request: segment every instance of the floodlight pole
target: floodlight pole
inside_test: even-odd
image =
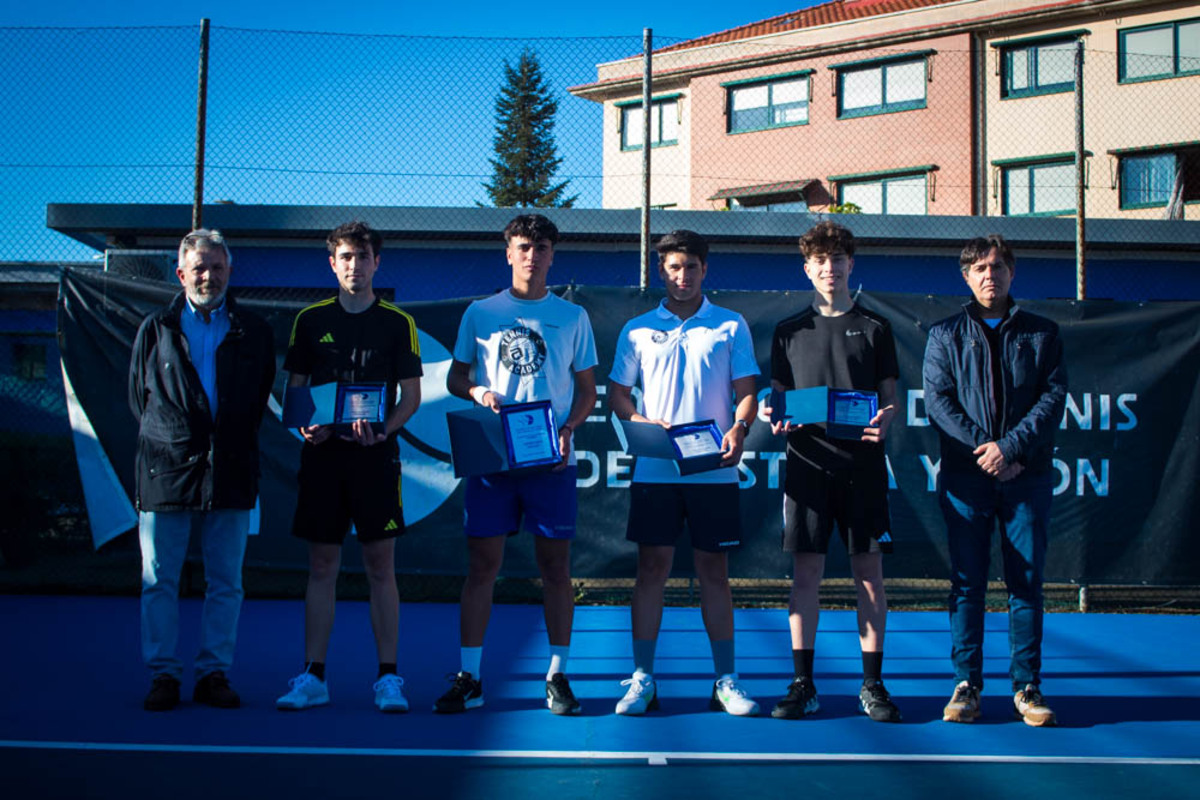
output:
[[[192,210],[192,231],[202,227],[202,209],[204,182],[207,81],[208,77],[209,37],[209,18],[202,18],[200,29],[200,42],[197,111],[196,144],[194,172],[194,192]]]
[[[650,213],[651,191],[651,105],[652,83],[652,28],[643,28],[644,60],[642,94],[642,181],[641,232],[640,236],[641,254],[639,287],[643,290],[648,289],[650,265]]]

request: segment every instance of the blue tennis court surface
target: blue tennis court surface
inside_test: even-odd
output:
[[[456,605],[410,604],[402,607],[400,669],[412,710],[408,715],[381,715],[373,707],[374,650],[365,603],[341,603],[327,666],[332,705],[297,713],[278,713],[273,702],[302,664],[303,606],[297,601],[248,601],[243,610],[237,660],[230,677],[245,706],[230,712],[192,705],[190,675],[184,681],[185,703],[174,712],[150,714],[140,708],[150,680],[138,658],[138,604],[136,598],[0,596],[6,647],[0,663],[0,789],[5,797],[226,796],[368,796],[387,792],[447,798],[546,793],[555,797],[723,796],[849,796],[862,791],[904,797],[964,791],[979,797],[1015,797],[1054,791],[1069,797],[1197,797],[1200,769],[1200,616],[1047,615],[1043,689],[1059,717],[1060,728],[1035,730],[1011,718],[1005,615],[989,614],[983,720],[969,726],[943,723],[940,712],[951,691],[945,612],[893,612],[889,618],[884,679],[905,716],[902,725],[874,724],[857,710],[861,666],[853,612],[823,613],[815,673],[823,710],[811,720],[780,721],[766,715],[792,678],[785,611],[746,609],[737,611],[738,665],[745,687],[765,708],[758,719],[735,718],[706,710],[714,676],[698,609],[666,609],[656,664],[662,710],[640,719],[611,713],[631,668],[627,608],[578,608],[568,673],[585,714],[577,718],[554,717],[542,701],[548,653],[540,606],[496,607],[481,669],[487,705],[460,716],[436,716],[430,709],[458,665]],[[200,602],[183,602],[181,655],[194,652]]]

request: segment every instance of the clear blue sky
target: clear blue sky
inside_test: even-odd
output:
[[[368,0],[340,3],[323,0],[295,0],[285,3],[248,0],[210,0],[206,2],[146,0],[100,3],[90,0],[52,0],[48,3],[10,2],[0,7],[0,26],[86,26],[193,25],[206,16],[219,26],[313,32],[496,37],[608,36],[640,34],[641,28],[652,27],[657,35],[674,38],[688,38],[722,30],[817,4],[816,0],[763,0],[745,5],[722,0],[652,0],[636,3],[549,2],[545,0],[525,0],[515,3],[492,0],[460,0],[450,3]]]
[[[488,200],[482,186],[491,173],[494,98],[502,79],[502,67],[528,45],[537,53],[548,83],[560,103],[555,134],[562,159],[557,179],[568,180],[581,208],[600,207],[602,118],[598,104],[568,95],[566,87],[595,79],[595,64],[633,55],[640,49],[642,27],[652,27],[659,46],[798,10],[814,0],[766,0],[747,8],[723,1],[592,4],[463,0],[457,3],[293,0],[287,4],[238,0],[97,3],[93,0],[53,0],[0,5],[0,102],[14,122],[0,130],[0,260],[87,259],[93,251],[45,228],[46,203],[191,203],[195,121],[196,27],[203,16],[215,26],[209,86],[205,202],[233,201],[242,204],[471,206]],[[340,121],[324,113],[332,100],[360,113]],[[342,38],[346,34],[392,35],[396,38]]]

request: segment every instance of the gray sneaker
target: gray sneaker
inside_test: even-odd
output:
[[[944,708],[943,720],[949,722],[970,723],[981,716],[980,701],[980,689],[963,680],[956,687],[951,699]]]

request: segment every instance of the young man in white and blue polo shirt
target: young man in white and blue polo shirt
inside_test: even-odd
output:
[[[757,412],[756,377],[759,373],[749,328],[742,315],[714,305],[703,295],[702,285],[707,272],[708,243],[695,231],[677,230],[658,240],[659,272],[668,293],[659,307],[628,322],[620,333],[608,389],[611,407],[619,419],[670,425],[713,419],[723,433],[721,468],[682,476],[673,460],[638,458],[632,479],[627,538],[638,544],[638,568],[631,610],[635,672],[621,684],[629,688],[615,708],[619,715],[641,715],[658,707],[657,687],[653,676],[655,650],[661,622],[665,585],[671,571],[676,543],[686,524],[691,538],[705,626],[710,639],[716,676],[709,708],[744,717],[758,714],[758,705],[740,687],[735,669],[733,613],[726,553],[740,544],[738,465],[746,435]],[[642,387],[641,411],[636,406],[632,392],[638,382]]]

